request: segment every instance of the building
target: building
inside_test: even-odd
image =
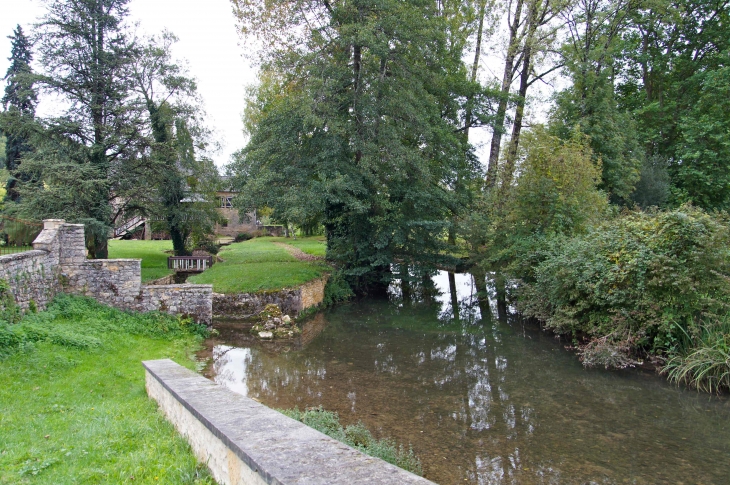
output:
[[[255,211],[249,212],[241,216],[238,210],[234,208],[232,202],[237,193],[230,190],[217,192],[217,196],[219,201],[219,206],[217,210],[225,221],[215,226],[215,234],[234,237],[241,233],[252,233],[258,229],[257,222],[257,216]]]

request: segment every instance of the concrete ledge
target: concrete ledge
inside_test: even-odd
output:
[[[364,454],[250,399],[235,393],[169,360],[143,361],[146,372],[146,387],[149,396],[157,401],[165,415],[189,442],[198,459],[207,464],[216,480],[222,485],[233,484],[273,484],[280,485],[341,484],[415,484],[424,485],[433,483],[383,461]]]

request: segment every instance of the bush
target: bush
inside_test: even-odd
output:
[[[218,253],[221,247],[213,241],[214,240],[205,239],[200,241],[196,244],[195,249],[205,251],[209,253],[214,255]]]
[[[235,238],[234,237],[234,242],[243,242],[251,239],[255,236],[246,232],[242,232],[242,233],[237,234]]]
[[[325,287],[322,305],[325,307],[334,305],[336,303],[348,300],[354,296],[354,293],[341,271],[337,271],[329,278]]]
[[[593,365],[616,365],[611,361],[626,362],[615,355],[616,348],[629,355],[650,352],[668,356],[689,351],[701,330],[700,322],[711,324],[728,313],[730,300],[730,259],[728,252],[730,236],[727,214],[709,215],[701,210],[687,205],[677,210],[664,212],[630,212],[607,222],[583,236],[553,240],[545,255],[545,259],[535,270],[535,281],[526,285],[520,290],[518,307],[525,315],[538,318],[556,332],[597,341],[583,348]]]
[[[338,413],[323,410],[321,406],[317,408],[311,408],[302,412],[296,408],[292,410],[285,410],[279,409],[278,411],[315,429],[366,454],[383,460],[418,475],[422,475],[423,471],[420,461],[411,448],[406,451],[403,446],[397,446],[393,440],[388,439],[376,440],[362,422],[345,427],[340,424]]]

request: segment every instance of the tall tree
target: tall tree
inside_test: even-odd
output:
[[[156,170],[155,181],[158,193],[157,203],[149,209],[162,216],[170,233],[176,255],[188,255],[187,239],[194,229],[207,227],[212,230],[212,225],[216,219],[216,213],[212,205],[214,198],[211,192],[215,187],[217,173],[210,160],[197,156],[195,147],[203,147],[205,131],[200,125],[201,108],[197,95],[195,82],[186,72],[181,63],[172,60],[171,47],[178,39],[170,32],[164,32],[159,36],[150,38],[138,52],[132,68],[134,87],[141,97],[148,114],[152,141],[151,146],[151,155]]]
[[[494,121],[485,186],[490,188],[496,185],[501,172],[504,187],[508,187],[512,179],[523,121],[528,88],[562,66],[561,62],[557,62],[545,67],[544,71],[539,73],[535,70],[541,60],[549,59],[545,54],[551,51],[560,24],[555,22],[556,16],[570,4],[570,0],[509,0],[505,6],[507,34],[503,73],[501,83],[499,100]],[[507,117],[511,100],[516,107],[512,123],[511,143],[504,161],[504,167],[500,170],[500,158],[503,138],[507,128]],[[512,85],[519,74],[519,87],[515,96],[512,92]]]
[[[144,181],[145,161],[138,156],[146,140],[141,135],[144,125],[138,106],[131,101],[130,78],[133,49],[125,32],[124,21],[128,14],[128,0],[62,0],[47,3],[48,12],[38,27],[40,61],[45,71],[39,80],[44,89],[60,97],[66,107],[62,116],[45,119],[44,143],[46,159],[35,163],[37,190],[26,191],[34,199],[28,203],[25,210],[36,215],[65,217],[86,224],[87,247],[94,258],[107,258],[107,240],[116,219],[125,212],[128,205],[139,201],[129,194],[137,194]],[[69,205],[63,192],[77,190],[78,179],[65,187],[69,173],[82,178],[87,190],[79,201]],[[49,179],[60,185],[52,188],[48,183]]]
[[[620,107],[616,94],[616,80],[622,71],[621,54],[623,47],[622,35],[629,28],[631,18],[640,3],[635,0],[580,0],[562,14],[567,30],[566,41],[562,48],[562,54],[572,85],[556,96],[556,105],[551,117],[552,130],[564,138],[571,137],[575,126],[579,126],[582,132],[589,136],[595,162],[600,159],[603,168],[601,188],[611,195],[613,202],[626,203],[638,182],[644,154],[639,141],[635,121],[629,111]]]
[[[715,209],[730,209],[730,164],[727,155],[726,111],[720,108],[727,90],[725,73],[730,53],[730,37],[727,26],[730,22],[730,3],[726,0],[659,0],[641,5],[632,13],[630,26],[624,33],[623,57],[627,60],[616,89],[620,105],[634,114],[647,158],[659,161],[668,167],[672,188],[672,203],[677,204],[690,201],[704,208]]]
[[[448,187],[469,148],[463,136],[464,93],[470,85],[460,50],[451,48],[443,5],[421,0],[373,2],[359,0],[336,2],[322,1],[252,2],[234,1],[244,33],[264,34],[271,43],[264,60],[265,77],[249,111],[250,142],[245,154],[245,167],[252,172],[244,190],[250,203],[257,199],[272,208],[280,219],[296,220],[321,215],[327,233],[328,257],[342,265],[354,285],[361,290],[382,284],[393,261],[433,263],[441,258],[450,207],[457,207],[455,192]]]
[[[17,181],[16,176],[25,177],[15,173],[23,156],[32,150],[29,140],[27,125],[34,118],[37,101],[37,96],[33,86],[33,75],[30,65],[32,58],[31,42],[23,32],[22,27],[18,25],[12,35],[8,37],[11,41],[11,48],[10,65],[4,78],[7,83],[4,96],[1,100],[4,112],[0,118],[0,132],[5,133],[7,140],[5,146],[5,161],[6,167],[11,173],[6,186],[8,198],[13,201],[18,201],[18,193],[16,189]]]

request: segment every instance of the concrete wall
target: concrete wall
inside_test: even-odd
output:
[[[224,294],[214,293],[213,300],[214,318],[243,319],[248,318],[262,311],[267,304],[278,304],[283,313],[292,316],[296,316],[303,310],[320,304],[323,300],[327,276],[311,281],[297,288],[274,291],[265,291],[254,293]]]
[[[165,416],[188,441],[199,460],[207,465],[216,481],[222,485],[257,485],[270,484],[287,485],[322,484],[373,485],[394,484],[433,485],[433,483],[383,461],[366,455],[250,399],[235,393],[169,360],[170,359],[143,362],[146,372],[146,387],[148,395],[157,402]]]
[[[28,308],[32,299],[40,310],[59,292],[89,296],[102,303],[122,309],[138,311],[163,311],[171,314],[188,316],[200,323],[210,324],[212,320],[212,285],[178,285],[150,286],[141,284],[141,261],[136,259],[88,260],[86,254],[83,225],[65,223],[61,220],[46,220],[44,224],[44,229],[33,243],[34,251],[0,257],[0,278],[7,280],[17,304],[24,309]]]

